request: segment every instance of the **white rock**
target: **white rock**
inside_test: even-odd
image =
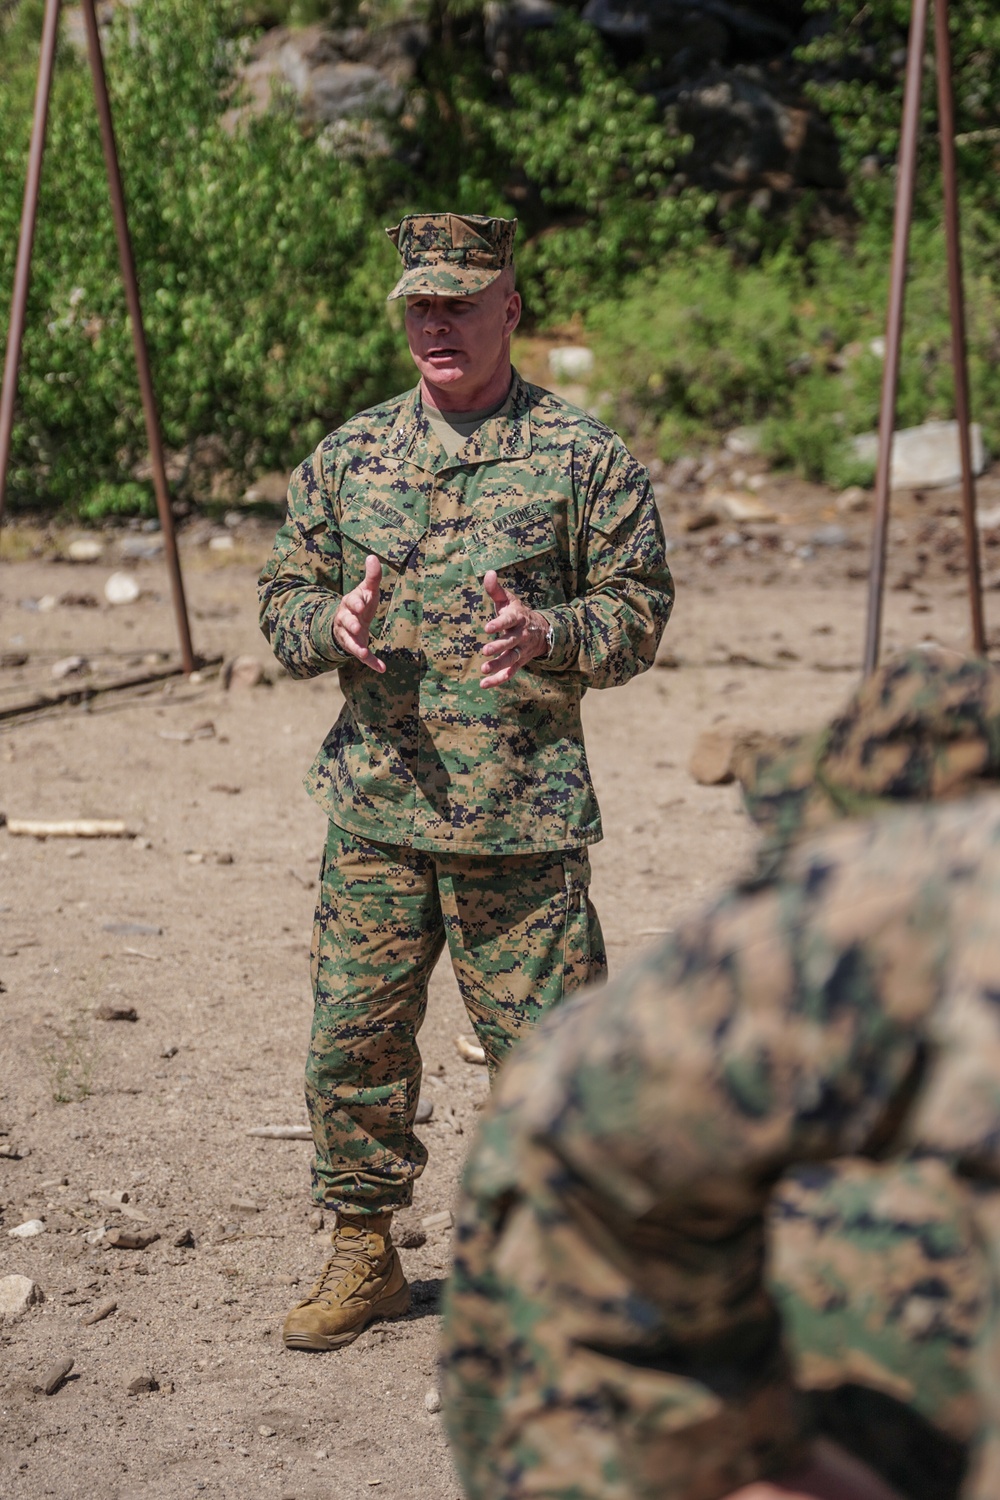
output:
[[[440,1395],[436,1388],[432,1388],[425,1393],[424,1404],[428,1413],[435,1414],[441,1411],[442,1404]]]
[[[140,586],[135,576],[130,573],[119,571],[110,575],[104,586],[104,594],[107,601],[113,605],[121,605],[133,603],[140,597]]]
[[[84,537],[75,539],[68,545],[67,554],[73,562],[92,562],[98,560],[103,552],[103,542],[96,538]]]
[[[43,613],[51,612],[56,609],[58,602],[57,596],[50,594],[42,595],[37,601],[36,606],[37,611]]]
[[[80,655],[73,655],[54,662],[50,670],[50,675],[55,680],[62,680],[70,676],[81,674],[87,670],[89,664],[86,658]]]
[[[928,422],[918,427],[897,431],[894,436],[890,482],[891,489],[948,487],[958,484],[962,478],[959,444],[959,429],[956,421]],[[876,465],[878,457],[878,433],[867,433],[854,438],[852,446],[856,457],[862,462]],[[970,442],[973,473],[980,474],[985,466],[985,453],[980,424],[972,423],[970,429]]]
[[[1000,506],[996,506],[985,510],[977,510],[976,515],[976,524],[981,529],[992,529],[1000,524]]]
[[[20,1239],[28,1239],[44,1233],[46,1228],[45,1224],[40,1219],[30,1219],[8,1230],[8,1237]]]
[[[726,493],[714,498],[715,505],[730,519],[737,522],[775,522],[777,517],[773,509],[756,496]]]
[[[724,448],[730,453],[738,457],[750,457],[755,456],[760,452],[761,438],[760,428],[750,427],[741,427],[732,430],[726,436],[724,442]]]
[[[221,534],[210,538],[208,543],[210,550],[217,551],[226,551],[233,550],[235,546],[235,540],[230,534]]]
[[[8,1275],[0,1279],[0,1324],[15,1321],[26,1313],[31,1306],[44,1300],[44,1294],[35,1282],[23,1275]]]
[[[593,373],[595,361],[591,350],[583,346],[559,346],[550,350],[548,357],[549,370],[553,377],[560,380],[586,380]]]

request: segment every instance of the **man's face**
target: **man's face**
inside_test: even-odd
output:
[[[407,296],[405,322],[410,353],[424,382],[447,399],[450,406],[460,398],[467,409],[474,409],[476,394],[486,390],[494,378],[509,362],[509,340],[521,316],[520,294],[511,290],[509,277],[502,275],[481,292],[459,297]]]

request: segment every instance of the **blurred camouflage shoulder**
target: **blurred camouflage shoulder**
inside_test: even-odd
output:
[[[931,647],[895,656],[861,685],[831,724],[818,732],[777,738],[746,758],[739,769],[747,811],[772,846],[781,846],[845,817],[868,817],[897,802],[938,800],[969,795],[1000,778],[1000,669],[989,661]]]

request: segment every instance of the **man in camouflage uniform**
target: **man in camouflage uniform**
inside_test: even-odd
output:
[[[309,774],[306,786],[331,817],[312,950],[315,1014],[305,1080],[315,1145],[314,1196],[337,1213],[334,1253],[309,1296],[288,1315],[283,1336],[291,1348],[330,1349],[352,1340],[371,1318],[404,1312],[410,1296],[390,1235],[391,1212],[408,1204],[427,1153],[413,1131],[422,1068],[416,1043],[431,971],[446,941],[469,1015],[493,1074],[515,1041],[556,1001],[606,971],[600,927],[589,899],[588,847],[602,832],[583,745],[580,703],[585,688],[620,685],[651,664],[673,600],[663,536],[647,475],[608,428],[512,372],[509,341],[521,313],[511,260],[516,221],[442,214],[409,217],[390,232],[405,269],[390,297],[406,297],[406,336],[421,382],[412,392],[354,418],[327,438],[291,478],[287,516],[261,578],[261,624],[282,664],[296,678],[338,669],[346,704]]]
[[[995,1277],[981,1243],[1000,1244],[997,1195],[980,1187],[1000,1175],[1000,928],[1000,796],[843,826],[802,847],[784,843],[804,826],[828,826],[863,798],[868,813],[897,800],[969,793],[1000,777],[1000,673],[988,664],[921,653],[886,666],[822,735],[789,742],[762,756],[748,777],[747,802],[772,836],[756,874],[595,1002],[585,996],[552,1021],[511,1068],[468,1170],[446,1326],[447,1411],[460,1469],[472,1499],[715,1500],[750,1482],[745,1499],[792,1493],[842,1500],[888,1492],[830,1448],[803,1464],[809,1424],[842,1439],[915,1500],[997,1495]],[[771,1237],[770,1293],[764,1281],[765,1212]],[[891,1152],[906,1158],[882,1166],[860,1155]],[[788,1490],[753,1481],[783,1471]],[[971,1471],[970,1445],[985,1436]]]

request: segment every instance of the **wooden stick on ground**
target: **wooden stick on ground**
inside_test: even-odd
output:
[[[123,821],[91,819],[59,820],[52,821],[8,818],[6,824],[8,832],[12,835],[21,835],[44,839],[52,837],[83,838],[112,837],[134,837],[135,833]]]

